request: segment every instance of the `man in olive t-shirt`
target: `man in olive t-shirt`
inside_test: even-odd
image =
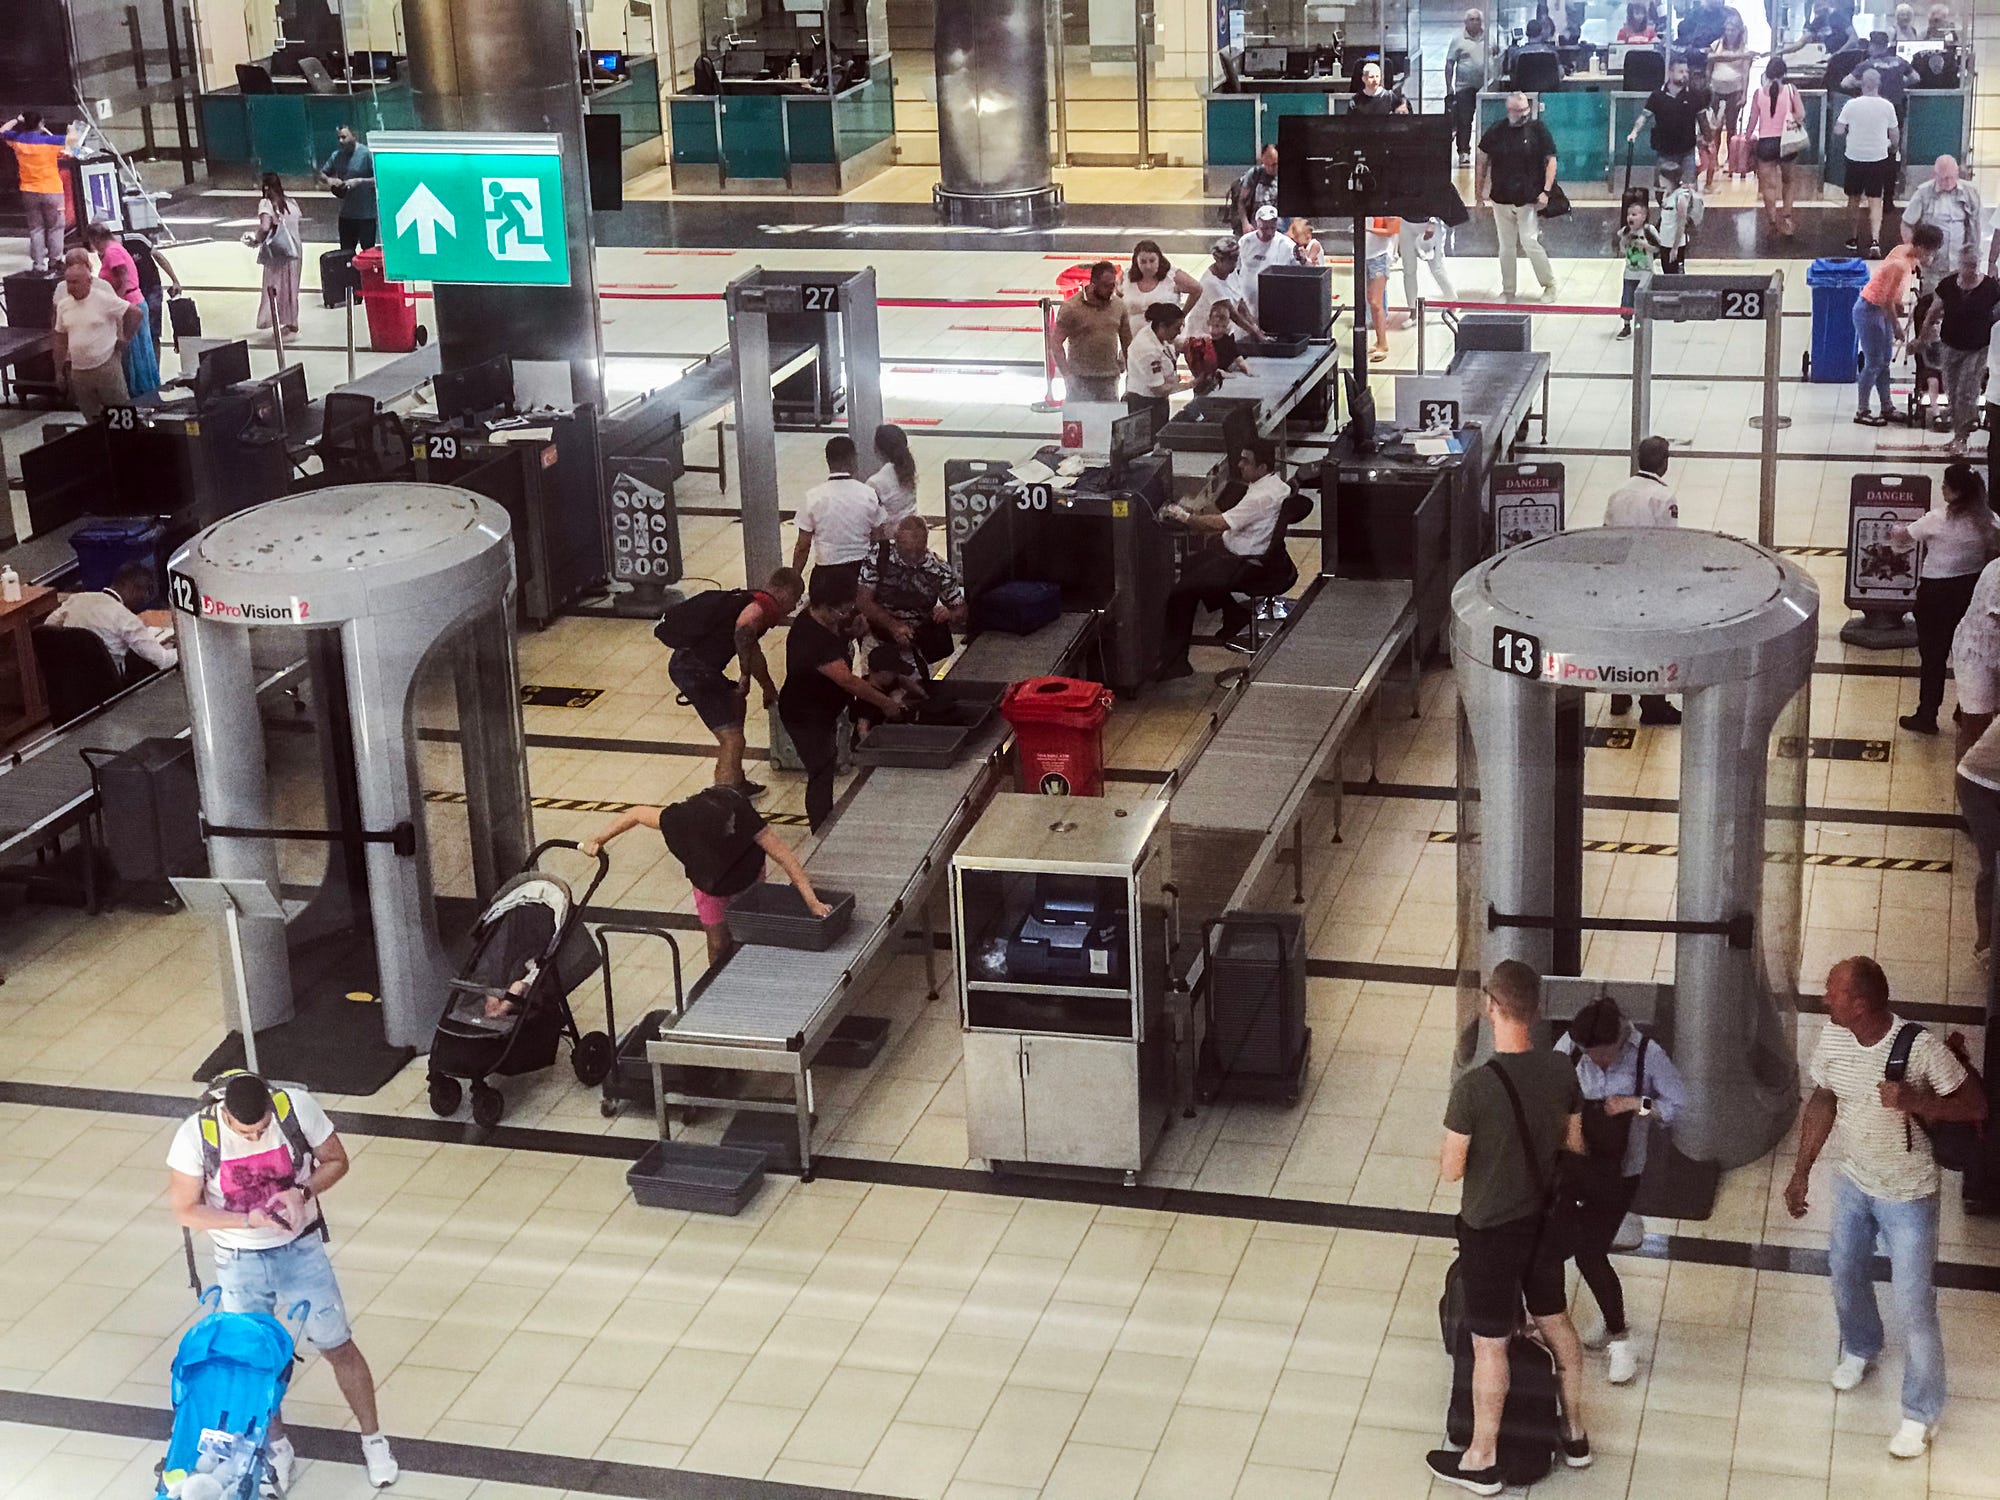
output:
[[[1473,1347],[1473,1435],[1464,1453],[1439,1448],[1426,1457],[1434,1476],[1480,1495],[1501,1493],[1496,1446],[1510,1380],[1508,1342],[1520,1324],[1524,1302],[1557,1362],[1563,1405],[1562,1454],[1569,1467],[1584,1468],[1593,1461],[1581,1411],[1581,1346],[1567,1312],[1563,1246],[1546,1225],[1561,1151],[1582,1152],[1581,1092],[1569,1059],[1534,1046],[1533,1030],[1540,1013],[1539,980],[1532,969],[1514,959],[1497,963],[1484,990],[1485,1012],[1494,1039],[1494,1055],[1485,1065],[1465,1071],[1452,1090],[1445,1113],[1440,1175],[1463,1184],[1457,1232],[1465,1320]]]

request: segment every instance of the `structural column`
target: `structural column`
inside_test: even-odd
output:
[[[1061,190],[1052,185],[1048,141],[1049,62],[1045,0],[938,0],[933,19],[941,181],[933,197],[942,211],[955,222],[1025,223],[1061,204]]]
[[[602,356],[585,151],[578,40],[569,5],[551,0],[404,0],[406,31],[414,106],[424,130],[550,132],[560,136],[571,282],[568,287],[436,286],[434,303],[444,366],[455,369],[499,355],[570,363],[577,400],[602,400]]]

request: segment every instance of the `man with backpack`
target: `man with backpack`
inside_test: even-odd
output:
[[[1478,1495],[1498,1495],[1506,1482],[1528,1482],[1546,1472],[1553,1450],[1572,1468],[1588,1467],[1593,1458],[1582,1418],[1582,1349],[1567,1310],[1564,1245],[1549,1221],[1556,1199],[1558,1161],[1562,1152],[1583,1153],[1582,1101],[1575,1069],[1562,1055],[1535,1049],[1534,1029],[1540,1015],[1539,977],[1526,964],[1508,958],[1496,964],[1483,992],[1495,1053],[1485,1064],[1462,1073],[1447,1102],[1441,1158],[1442,1179],[1464,1183],[1457,1226],[1458,1258],[1452,1273],[1462,1298],[1462,1324],[1471,1342],[1471,1429],[1463,1451],[1442,1447],[1426,1455],[1433,1476]],[[1555,1362],[1561,1393],[1560,1420],[1540,1428],[1534,1439],[1539,1472],[1525,1475],[1509,1464],[1513,1346],[1525,1306]]]
[[[1810,1174],[1837,1122],[1841,1130],[1829,1238],[1829,1270],[1840,1340],[1830,1383],[1837,1392],[1859,1387],[1883,1350],[1885,1338],[1870,1268],[1878,1236],[1886,1248],[1897,1307],[1906,1342],[1900,1424],[1887,1446],[1891,1456],[1912,1460],[1925,1454],[1942,1410],[1947,1390],[1943,1343],[1933,1277],[1938,1245],[1941,1163],[1962,1169],[1977,1150],[1976,1128],[1986,1119],[1987,1099],[1978,1077],[1947,1043],[1891,1011],[1888,980],[1875,959],[1859,955],[1835,963],[1826,980],[1827,1021],[1809,1066],[1813,1089],[1800,1118],[1798,1156],[1783,1196],[1793,1219],[1807,1213]]]
[[[710,966],[720,963],[730,950],[726,911],[733,900],[763,879],[766,858],[777,864],[798,892],[810,914],[825,917],[831,909],[819,899],[806,872],[789,845],[773,831],[738,788],[718,784],[668,807],[639,806],[628,810],[578,847],[590,858],[611,841],[634,828],[645,827],[660,833],[669,850],[681,864],[693,888],[696,915],[704,930]]]
[[[765,787],[747,779],[744,770],[746,701],[753,681],[762,688],[766,708],[775,704],[778,693],[761,648],[762,635],[788,619],[804,595],[804,582],[796,570],[782,567],[774,571],[763,590],[719,589],[706,591],[668,610],[655,627],[656,638],[671,649],[668,677],[719,743],[714,783],[735,788],[750,798],[763,794]],[[726,672],[732,658],[740,664],[740,676],[733,681]]]
[[[327,1229],[319,1204],[324,1192],[348,1174],[351,1162],[328,1116],[304,1089],[270,1085],[254,1075],[237,1071],[209,1089],[199,1110],[181,1123],[168,1150],[170,1209],[183,1229],[206,1231],[213,1244],[223,1311],[281,1315],[299,1301],[307,1305],[303,1336],[324,1355],[357,1421],[368,1479],[378,1489],[394,1483],[400,1471],[378,1421],[374,1380],[367,1362],[353,1341],[339,1286],[326,1251]],[[270,1494],[283,1494],[290,1486],[296,1454],[277,1420],[272,1421]]]

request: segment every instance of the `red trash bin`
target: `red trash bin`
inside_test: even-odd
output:
[[[361,298],[366,312],[371,349],[377,352],[408,353],[416,349],[421,339],[416,316],[416,298],[404,283],[389,282],[385,276],[383,251],[376,248],[357,252],[352,259],[359,280]]]
[[[1020,791],[1058,795],[1101,796],[1103,781],[1102,726],[1113,696],[1102,684],[1060,677],[1038,677],[1012,684],[1001,702],[1001,712],[1015,734]]]

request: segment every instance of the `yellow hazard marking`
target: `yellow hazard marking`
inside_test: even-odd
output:
[[[1803,855],[1800,861],[1804,866],[1864,870],[1927,873],[1952,873],[1953,861],[1906,858],[1811,853]],[[1598,853],[1676,856],[1680,850],[1677,844],[1611,840],[1585,840],[1582,846],[1584,852]],[[1452,830],[1436,830],[1428,835],[1428,843],[1450,845],[1461,842],[1458,833]],[[1765,856],[1768,863],[1790,863],[1794,857],[1782,851],[1771,851]]]

